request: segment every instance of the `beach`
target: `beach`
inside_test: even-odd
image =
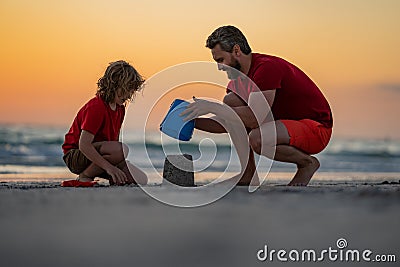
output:
[[[276,163],[259,167],[260,178],[265,178],[263,185],[252,194],[246,187],[237,187],[215,202],[196,208],[180,208],[165,204],[148,195],[145,191],[151,191],[159,196],[178,201],[193,195],[192,191],[175,189],[163,185],[161,176],[166,152],[175,152],[176,146],[168,140],[161,145],[156,135],[146,138],[146,150],[141,149],[140,138],[133,133],[124,139],[130,148],[129,160],[144,170],[149,176],[149,185],[142,188],[134,186],[110,187],[107,180],[99,180],[99,186],[92,188],[64,188],[60,186],[61,181],[76,178],[65,166],[62,160],[61,146],[66,129],[6,125],[0,128],[0,266],[273,266],[287,264],[301,265],[352,266],[379,265],[396,266],[396,262],[374,262],[376,256],[395,256],[397,261],[400,256],[399,228],[400,188],[400,144],[398,140],[370,140],[334,139],[325,151],[317,156],[321,163],[321,168],[315,175],[308,187],[286,187],[296,169],[290,164]],[[216,146],[201,140],[211,137],[197,134],[191,142],[179,144],[180,152],[193,155],[195,168],[195,183],[200,186],[210,183],[225,173],[225,177],[233,176],[240,166],[236,158],[231,159],[231,145],[224,139],[214,138]],[[371,250],[370,262],[340,259],[338,252],[344,255],[349,252]],[[219,186],[211,186],[199,194],[207,197],[217,192]],[[301,254],[312,249],[317,257],[303,260]],[[338,258],[334,259],[335,254],[328,256],[322,251],[336,250]],[[285,257],[278,258],[276,253],[281,250],[286,252]],[[347,245],[340,250],[338,244],[345,240]],[[211,164],[207,161],[212,155],[216,155]],[[232,163],[233,173],[227,166],[227,162]]]
[[[0,267],[121,267],[153,266],[172,267],[337,266],[400,266],[400,136],[399,109],[400,97],[399,52],[400,0],[375,1],[43,1],[9,0],[0,3],[1,60],[0,137]],[[255,170],[261,179],[259,187],[235,187],[224,180]],[[113,177],[116,184],[129,177],[127,167],[138,183],[148,180],[146,185],[111,186],[109,181],[94,176]],[[172,167],[174,157],[188,155],[181,173]],[[236,147],[244,155],[249,147],[249,163],[239,159]],[[296,177],[293,183],[306,182],[312,176],[307,187],[286,186]],[[77,183],[77,176],[94,179],[97,183]],[[191,103],[185,111],[174,105],[181,101]],[[166,181],[189,185],[179,188]],[[76,184],[94,187],[62,187]]]
[[[245,187],[236,188],[214,203],[199,208],[177,208],[161,203],[144,193],[139,186],[110,187],[105,182],[98,188],[63,188],[58,184],[61,179],[50,181],[0,182],[0,237],[0,257],[2,266],[272,266],[286,264],[276,259],[260,261],[256,254],[267,245],[271,249],[299,250],[312,249],[319,251],[331,247],[337,249],[337,241],[342,238],[346,240],[348,249],[371,250],[374,254],[396,255],[398,260],[400,250],[399,231],[400,186],[396,180],[380,182],[340,182],[314,181],[309,187],[289,187],[280,185],[281,181],[262,185],[255,193],[249,193]],[[346,265],[365,266],[366,262],[334,261],[325,258],[320,262],[327,266]],[[191,194],[152,184],[162,194],[175,194],[178,199],[181,194]],[[290,262],[308,267],[312,262]],[[392,261],[384,266],[397,266]]]

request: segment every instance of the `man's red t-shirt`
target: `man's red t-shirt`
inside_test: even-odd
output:
[[[64,154],[68,152],[71,149],[79,148],[79,141],[82,130],[88,131],[94,135],[94,139],[93,142],[108,141],[118,141],[120,131],[125,114],[125,107],[117,104],[115,112],[100,96],[96,96],[89,101],[81,108],[77,114],[69,131],[65,136],[65,140],[62,146]]]
[[[256,53],[252,53],[252,60],[249,72],[247,76],[254,82],[261,91],[276,89],[274,102],[271,109],[275,120],[285,119],[290,120],[312,119],[318,122],[331,129],[333,125],[333,120],[330,107],[325,97],[315,83],[302,71],[297,67],[285,60],[278,57]],[[239,80],[231,81],[228,85],[227,92],[232,91],[248,102],[249,93],[259,91],[250,85],[243,86],[244,83]]]

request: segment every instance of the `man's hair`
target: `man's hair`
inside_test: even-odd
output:
[[[206,43],[206,47],[212,49],[218,44],[220,44],[222,50],[228,52],[232,52],[234,45],[238,44],[242,52],[247,55],[251,53],[252,51],[243,33],[237,28],[233,26],[229,25],[227,26],[223,26],[216,29],[207,39]]]
[[[115,97],[115,94],[118,89],[122,89],[122,94],[131,94],[130,101],[134,98],[136,92],[140,91],[145,80],[136,70],[135,68],[125,61],[121,60],[115,62],[111,62],[107,68],[103,77],[100,78],[97,83],[98,89],[96,95],[101,97],[105,102],[109,103],[113,101]]]

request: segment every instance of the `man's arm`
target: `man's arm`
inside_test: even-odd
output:
[[[231,107],[238,115],[244,124],[246,128],[254,129],[259,127],[261,123],[265,121],[271,110],[272,104],[273,104],[276,90],[266,90],[268,91],[251,92],[249,98],[247,106]]]
[[[259,125],[265,121],[270,112],[270,106],[272,106],[275,94],[275,90],[267,90],[269,91],[254,92],[250,94],[249,99],[248,106],[233,107],[206,100],[198,99],[194,98],[195,102],[188,105],[188,107],[179,116],[185,116],[184,121],[188,121],[209,113],[217,115],[214,118],[218,121],[220,125],[235,124],[241,123],[247,128],[253,129],[259,127]],[[200,121],[198,125],[198,129],[209,131],[210,127],[206,123],[210,120],[202,122]],[[215,123],[214,126],[218,126]]]
[[[212,133],[225,133],[227,132],[223,126],[219,123],[216,121],[216,117],[215,116],[211,118],[196,118],[195,121],[195,127],[196,129]]]
[[[226,129],[222,126],[223,122],[224,121],[218,120],[219,118],[216,116],[214,116],[210,118],[196,118],[195,121],[195,127],[200,130],[213,133],[227,133]],[[223,100],[223,103],[231,107],[246,106],[246,102],[244,101],[235,94],[232,92],[228,92],[230,93],[226,94]]]

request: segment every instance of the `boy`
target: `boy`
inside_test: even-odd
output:
[[[126,103],[134,98],[136,92],[141,91],[144,80],[140,74],[127,62],[121,60],[110,63],[103,76],[97,81],[98,89],[95,96],[82,107],[77,114],[69,131],[65,136],[65,140],[62,146],[64,154],[63,159],[67,166],[71,172],[79,175],[77,179],[63,182],[61,186],[92,186],[96,183],[92,180],[96,177],[100,177],[109,179],[110,185],[139,184],[143,185],[147,183],[147,177],[145,173],[138,168],[127,161],[128,147],[124,144],[118,141],[122,124],[125,114],[125,109]]]

